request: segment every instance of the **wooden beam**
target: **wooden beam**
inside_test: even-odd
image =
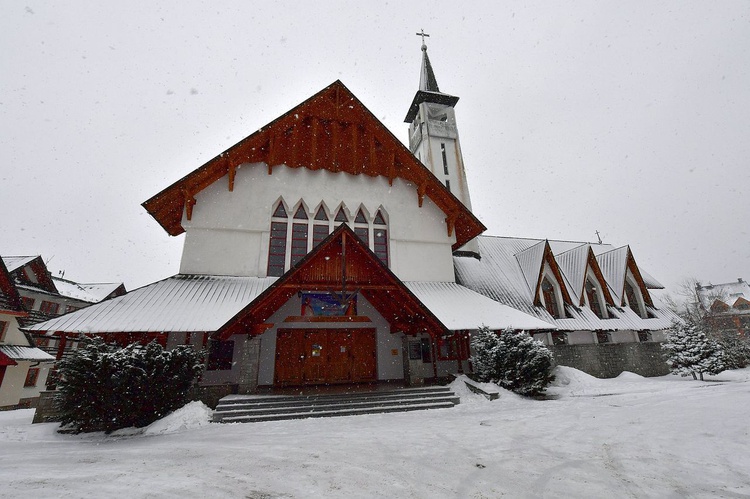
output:
[[[450,214],[447,218],[446,216],[447,231],[448,237],[452,237],[455,228],[456,216],[455,214]]]
[[[236,173],[236,165],[233,163],[229,163],[228,168],[228,191],[233,192]]]
[[[426,183],[423,183],[418,185],[417,193],[418,195],[418,203],[419,207],[423,207],[423,202],[426,191]]]
[[[388,175],[389,185],[391,186],[393,185],[393,181],[396,176],[396,155],[395,151],[391,151],[389,159],[388,171]]]
[[[185,201],[185,205],[187,221],[192,219],[193,208],[197,201],[194,196],[187,191],[184,191]]]

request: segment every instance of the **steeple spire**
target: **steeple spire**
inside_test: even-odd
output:
[[[423,53],[420,78],[419,90],[434,92],[440,92],[433,69],[431,65],[427,52],[427,48],[424,38],[431,36],[423,31],[422,29],[420,33],[415,34],[422,37],[422,42],[421,49]]]

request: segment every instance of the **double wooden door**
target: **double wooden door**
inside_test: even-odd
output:
[[[275,370],[275,384],[281,386],[310,385],[318,384],[363,382],[376,380],[376,333],[374,329],[282,329],[277,332]]]

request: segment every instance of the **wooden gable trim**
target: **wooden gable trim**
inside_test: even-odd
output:
[[[541,289],[541,285],[544,275],[544,266],[545,262],[549,264],[551,270],[559,286],[565,304],[573,305],[573,302],[568,291],[561,271],[555,259],[548,241],[545,241],[545,247],[536,284],[534,300],[535,306],[541,306],[541,300],[540,295]]]
[[[588,248],[587,267],[584,272],[584,278],[580,294],[581,298],[580,302],[580,306],[584,306],[585,302],[585,289],[588,272],[588,268],[591,268],[595,277],[599,283],[607,305],[617,306],[615,303],[608,286],[591,247]]]
[[[386,177],[391,185],[394,179],[399,178],[415,186],[420,207],[426,194],[445,214],[455,214],[455,250],[485,230],[483,225],[369,110],[338,80],[304,102],[228,149],[143,203],[144,207],[170,235],[178,235],[185,231],[182,225],[183,212],[190,219],[196,195],[223,176],[229,176],[230,191],[234,186],[234,170],[244,163],[267,163],[269,175],[275,166],[283,164],[292,168],[324,169],[334,172]]]
[[[341,291],[345,281],[348,292],[358,291],[392,324],[392,333],[397,331],[394,324],[405,324],[411,329],[415,328],[435,334],[446,334],[450,331],[361,241],[347,224],[342,224],[318,246],[218,330],[214,336],[218,339],[225,340],[234,334],[260,334],[271,326],[262,324],[298,291]],[[389,319],[388,309],[399,309]]]
[[[627,280],[627,270],[629,269],[633,275],[641,291],[645,304],[655,309],[652,299],[639,270],[629,246],[628,247],[626,261],[626,273],[623,279],[623,288],[621,291],[621,295],[624,299],[625,292],[624,287]]]

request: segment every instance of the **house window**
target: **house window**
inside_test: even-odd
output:
[[[446,179],[445,181],[445,185],[448,191],[451,191],[450,182],[450,180]]]
[[[469,358],[470,346],[468,333],[464,332],[458,332],[454,334],[446,337],[440,337],[438,340],[438,352],[440,360],[465,360]]]
[[[440,146],[441,150],[442,162],[443,162],[444,174],[449,175],[448,166],[445,143],[441,143]]]
[[[422,338],[420,342],[421,348],[421,355],[423,363],[431,363],[432,359],[431,342],[429,338]]]
[[[307,254],[308,234],[308,225],[304,224],[294,223],[292,228],[291,257],[290,265],[293,266],[301,260]]]
[[[79,309],[80,308],[72,305],[67,305],[65,309],[65,313],[69,313],[75,311]]]
[[[362,240],[365,245],[369,247],[369,225],[368,221],[363,212],[362,207],[358,211],[354,221],[355,226],[354,229],[355,234]]]
[[[35,300],[33,298],[27,297],[21,297],[22,303],[25,309],[29,311],[33,310],[35,304]]]
[[[5,321],[0,321],[0,342],[3,342],[5,337],[6,332],[9,326],[9,323]]]
[[[24,387],[32,387],[36,386],[39,374],[39,368],[29,368],[24,384]]]
[[[35,337],[35,342],[37,347],[48,347],[50,343],[50,338],[48,337]]]
[[[555,345],[564,345],[568,344],[568,341],[567,334],[562,332],[555,332],[551,333],[552,340],[552,344]]]
[[[541,287],[542,295],[545,307],[549,314],[555,318],[558,319],[562,318],[558,301],[556,289],[550,281],[548,277],[544,277]]]
[[[315,215],[313,229],[313,248],[318,246],[330,233],[329,224],[329,218],[323,206],[321,205]]]
[[[610,343],[611,341],[611,337],[609,333],[600,331],[596,333],[597,339],[597,343],[603,344],[604,343]]]
[[[207,371],[220,370],[232,370],[233,359],[234,341],[221,341],[211,340],[209,343],[209,353],[207,365]]]
[[[39,310],[42,313],[54,315],[58,313],[59,308],[59,304],[52,302],[46,301],[42,301]]]
[[[591,309],[595,314],[598,318],[602,319],[606,318],[606,314],[601,300],[600,299],[599,290],[595,284],[591,279],[586,279],[585,290],[589,305]]]
[[[640,300],[640,296],[639,294],[629,280],[626,280],[625,285],[625,293],[627,301],[628,306],[638,315],[643,318],[645,318],[641,308]]]
[[[348,218],[345,211],[343,205],[338,211],[335,217],[335,222],[342,223],[346,223],[348,222]]]

